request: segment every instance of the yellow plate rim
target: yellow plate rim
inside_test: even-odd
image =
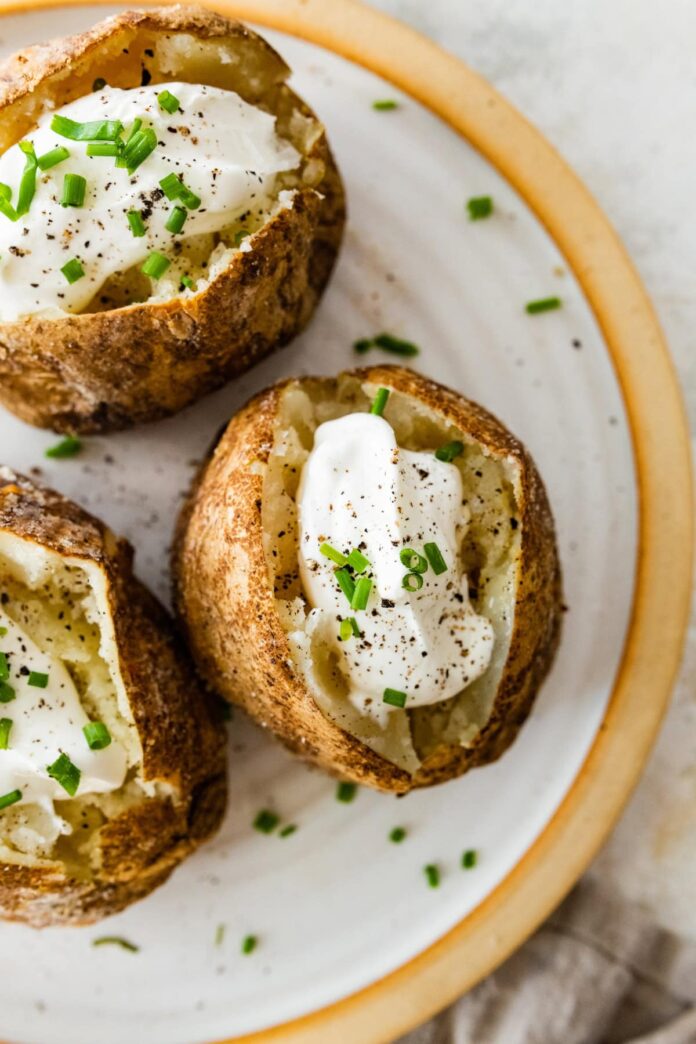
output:
[[[345,999],[292,1021],[219,1044],[354,1044],[386,1044],[433,1015],[496,968],[533,932],[569,891],[602,845],[634,787],[657,734],[679,664],[689,613],[692,574],[693,498],[689,436],[679,387],[659,324],[643,286],[616,233],[584,185],[538,131],[516,109],[464,63],[407,26],[355,0],[224,0],[204,5],[222,13],[294,35],[362,65],[418,100],[470,142],[513,186],[549,232],[579,282],[602,330],[622,391],[631,430],[639,500],[639,534],[634,602],[623,654],[608,708],[589,754],[568,793],[549,824],[508,876],[481,904],[437,942],[392,973]],[[49,7],[93,5],[96,0],[0,0],[0,15]]]

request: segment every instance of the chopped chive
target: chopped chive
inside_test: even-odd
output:
[[[424,544],[424,551],[430,565],[437,576],[447,571],[448,567],[437,544],[432,542]]]
[[[557,309],[561,307],[562,303],[560,298],[556,297],[548,297],[550,298],[540,299],[526,303],[525,309],[528,314],[537,314]]]
[[[377,111],[391,111],[398,108],[398,103],[392,99],[384,99],[382,100],[375,100],[372,104],[372,108]]]
[[[178,98],[166,89],[158,94],[158,101],[160,108],[161,108],[170,114],[172,114],[178,111],[180,107],[180,103]]]
[[[10,186],[4,183],[0,183],[0,198],[10,202],[12,195],[12,190]]]
[[[435,452],[436,459],[445,462],[451,462],[463,453],[464,449],[464,444],[458,440],[454,440],[438,448]]]
[[[139,952],[140,947],[126,939],[119,936],[103,936],[93,940],[91,944],[95,947],[106,945],[115,945],[129,952]]]
[[[372,403],[369,412],[374,415],[382,416],[390,394],[389,390],[385,388],[379,388]]]
[[[17,697],[14,689],[8,682],[3,680],[4,681],[0,681],[0,703],[7,703],[11,702]]]
[[[51,123],[51,130],[63,137],[79,141],[116,141],[124,128],[119,120],[105,120],[82,123],[76,122],[64,116],[55,114]]]
[[[145,236],[146,232],[146,228],[141,213],[137,211],[132,210],[127,212],[127,220],[133,236],[137,238]]]
[[[7,656],[4,652],[0,652],[0,680],[7,680],[9,677],[9,665],[7,660]]]
[[[35,192],[38,163],[33,144],[29,142],[20,142],[19,147],[26,156],[25,166],[20,181],[16,211],[18,217],[25,215],[29,210]]]
[[[7,635],[8,631],[8,630],[5,626],[0,626],[0,637],[3,637]]]
[[[350,782],[342,781],[337,784],[336,791],[336,800],[343,803],[351,803],[355,798],[357,791],[357,784]]]
[[[16,803],[22,799],[22,792],[18,789],[14,790],[1,796],[0,797],[0,811]]]
[[[489,217],[493,211],[493,204],[492,197],[488,196],[482,196],[480,197],[472,197],[467,201],[467,205],[470,220],[479,220]]]
[[[115,157],[120,156],[123,151],[123,145],[119,142],[96,142],[87,144],[86,155],[90,157]]]
[[[57,759],[50,765],[46,769],[49,776],[57,781],[62,788],[73,798],[78,790],[81,776],[81,772],[79,768],[73,764],[67,754],[61,753]]]
[[[367,606],[369,598],[373,585],[373,581],[366,577],[361,577],[355,586],[355,590],[351,599],[351,608],[358,611],[365,610]]]
[[[27,681],[30,686],[41,688],[46,688],[49,680],[49,676],[47,673],[35,671],[30,671]]]
[[[299,828],[294,824],[289,824],[281,829],[278,836],[281,838],[285,838],[292,835]]]
[[[133,123],[127,136],[125,144],[128,145],[139,131],[142,125],[142,118],[136,118]]]
[[[326,542],[323,542],[319,549],[321,554],[340,567],[345,566],[348,562],[348,557],[344,555],[339,551]]]
[[[82,730],[88,745],[91,750],[99,750],[104,749],[110,745],[112,741],[108,727],[101,722],[88,722]]]
[[[350,617],[342,620],[340,624],[339,636],[341,641],[346,641],[353,637],[360,637],[361,633],[358,624],[354,617]]]
[[[421,555],[411,548],[403,548],[400,552],[400,561],[410,572],[421,573],[425,573],[428,567],[428,563],[425,557]]]
[[[97,92],[102,90],[106,85],[106,80],[98,76],[93,82],[92,87],[92,92]]]
[[[406,838],[407,834],[406,830],[402,827],[396,827],[389,833],[389,840],[393,843],[397,844],[402,842]]]
[[[76,436],[72,435],[68,435],[59,442],[45,450],[45,457],[52,459],[67,459],[75,456],[81,451],[83,444],[81,440]]]
[[[215,936],[215,946],[221,946],[224,940],[225,930],[225,924],[220,924],[216,927]]]
[[[411,593],[418,591],[423,587],[423,577],[421,574],[414,572],[406,573],[402,580],[402,587],[406,590]]]
[[[191,190],[184,184],[179,176],[172,172],[160,180],[159,184],[167,197],[171,201],[180,200],[187,209],[197,209],[201,204],[201,199]]]
[[[359,354],[365,354],[373,345],[373,340],[368,338],[363,338],[356,340],[353,344],[353,350]]]
[[[440,872],[438,867],[433,864],[429,864],[424,867],[424,871],[429,887],[436,888],[440,885]]]
[[[142,272],[151,278],[157,280],[164,274],[171,264],[170,260],[158,251],[153,251],[147,258],[141,267]]]
[[[252,935],[248,935],[242,940],[241,950],[242,954],[247,955],[251,954],[256,948],[258,944],[258,940],[256,936]]]
[[[10,220],[14,222],[18,220],[18,215],[15,209],[11,204],[12,190],[10,186],[4,183],[0,183],[0,212]]]
[[[407,694],[403,692],[389,688],[385,688],[383,695],[383,703],[402,709],[405,707],[407,700]]]
[[[195,289],[195,285],[191,277],[187,275],[183,275],[180,281],[182,286],[187,289],[194,291]]]
[[[367,558],[361,553],[359,549],[355,548],[350,553],[347,559],[347,563],[353,570],[357,574],[364,572],[371,564]]]
[[[280,821],[279,816],[273,812],[265,809],[258,813],[253,823],[253,827],[258,831],[267,834],[272,833],[278,825]]]
[[[373,345],[391,353],[405,357],[412,357],[417,356],[420,352],[419,347],[412,342],[398,338],[388,333],[384,332],[379,334],[373,339]]]
[[[79,174],[69,173],[64,176],[61,204],[64,207],[72,206],[77,207],[82,207],[84,203],[87,183],[85,178]]]
[[[469,849],[462,854],[461,863],[462,868],[467,869],[471,869],[475,867],[477,863],[478,855],[477,850]]]
[[[251,234],[251,232],[247,230],[241,229],[236,232],[234,236],[234,243],[236,247],[239,247],[245,238],[248,238]]]
[[[355,591],[355,584],[350,574],[346,568],[342,568],[335,570],[334,574],[340,588],[352,606],[352,601]]]
[[[13,723],[12,719],[6,718],[0,718],[0,750],[5,750],[9,749],[9,738]]]
[[[183,207],[177,205],[172,210],[167,220],[165,227],[168,231],[174,234],[181,232],[188,216],[188,211]]]
[[[37,158],[38,167],[43,171],[50,169],[62,162],[70,156],[70,150],[63,146],[57,146]]]
[[[127,143],[122,156],[123,163],[127,169],[129,174],[133,174],[136,169],[147,159],[156,148],[158,143],[156,133],[150,128],[138,129]]]
[[[84,269],[81,263],[77,258],[73,258],[66,263],[60,270],[67,282],[71,285],[83,278],[85,274]]]

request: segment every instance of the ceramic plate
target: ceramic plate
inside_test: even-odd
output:
[[[390,976],[456,927],[493,894],[542,835],[577,779],[607,714],[634,607],[638,536],[636,461],[621,389],[605,341],[572,269],[529,206],[475,149],[406,93],[329,50],[272,30],[266,34],[295,70],[294,85],[324,119],[347,185],[351,217],[335,278],[308,332],[234,384],[170,421],[106,438],[91,438],[77,460],[49,462],[43,452],[55,439],[2,413],[0,435],[4,459],[75,498],[135,544],[140,576],[167,600],[167,547],[183,491],[215,431],[252,393],[284,374],[333,373],[354,363],[352,341],[385,328],[422,346],[417,368],[487,405],[526,442],[546,481],[557,522],[568,609],[561,651],[527,725],[502,761],[447,785],[398,800],[361,790],[352,804],[337,803],[334,782],[294,759],[237,714],[229,729],[230,804],[222,832],[151,897],[98,927],[38,932],[14,924],[0,926],[0,974],[12,990],[3,990],[0,1033],[15,1042],[181,1044],[258,1033],[329,1007],[337,1023],[324,1022],[324,1040],[383,1040],[428,1012],[473,977],[461,969],[414,1008],[409,1003],[356,1032],[349,1010],[330,1006]],[[2,54],[49,36],[82,29],[104,15],[104,7],[8,15],[0,23]],[[490,933],[472,961],[478,975],[497,961],[534,926],[532,913],[511,935]],[[563,864],[549,879],[549,901],[569,886],[599,838],[598,828],[576,835],[577,868]],[[251,829],[259,808],[271,807],[299,830],[284,840]],[[496,212],[486,221],[467,220],[466,198],[491,194]],[[562,310],[527,316],[525,302],[553,295],[562,297]],[[140,952],[91,946],[105,932],[132,940]],[[628,786],[624,781],[599,818],[605,830]],[[315,1040],[312,1022],[278,1031],[297,1040]],[[422,868],[430,862],[441,867],[441,887],[428,888]],[[477,868],[463,871],[460,856],[469,847],[480,853]],[[254,955],[240,954],[240,940],[251,932],[260,938]],[[383,97],[399,101],[395,112],[374,112],[372,102]],[[647,742],[636,742],[628,760],[636,770]],[[408,831],[400,846],[387,839],[396,825]],[[654,696],[660,706],[668,689],[663,679]],[[682,619],[674,618],[674,655]],[[679,606],[681,581],[673,576]]]

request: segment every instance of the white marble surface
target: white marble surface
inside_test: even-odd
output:
[[[538,126],[585,181],[621,235],[658,310],[682,383],[693,430],[696,425],[696,234],[694,223],[696,155],[696,67],[693,60],[693,42],[696,38],[696,4],[688,0],[610,0],[386,0],[374,3],[439,41],[481,73]],[[644,903],[665,926],[696,936],[696,615],[692,619],[683,668],[663,731],[641,782],[615,832],[592,870],[615,883],[622,893]]]

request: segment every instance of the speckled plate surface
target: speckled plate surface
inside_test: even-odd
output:
[[[561,652],[531,718],[511,750],[499,763],[442,787],[398,800],[361,790],[352,804],[337,803],[334,783],[296,761],[238,715],[230,727],[230,807],[222,832],[150,898],[96,928],[36,932],[17,925],[0,925],[0,974],[4,983],[0,1034],[12,1042],[180,1044],[242,1036],[308,1042],[389,1040],[499,962],[573,882],[613,819],[638,771],[666,698],[683,622],[683,571],[662,564],[654,596],[664,609],[671,585],[671,639],[648,719],[631,733],[610,774],[605,747],[599,765],[609,784],[604,802],[586,783],[603,721],[610,738],[622,724],[606,712],[646,604],[635,599],[635,581],[660,565],[647,551],[656,534],[644,526],[660,490],[646,476],[652,450],[639,444],[638,463],[644,491],[642,529],[637,512],[636,458],[615,364],[571,266],[522,197],[464,139],[402,91],[328,50],[273,30],[267,34],[295,70],[294,85],[323,118],[345,177],[351,216],[336,276],[310,329],[291,346],[234,384],[170,421],[112,437],[89,439],[81,457],[49,463],[43,453],[54,437],[0,414],[3,460],[50,483],[101,516],[136,545],[139,573],[165,600],[168,595],[167,550],[180,498],[215,430],[257,389],[286,374],[331,373],[354,363],[351,341],[385,328],[422,345],[416,367],[487,405],[527,443],[545,477],[557,522],[569,610]],[[84,7],[9,15],[0,20],[0,52],[88,26],[109,9]],[[253,15],[314,38],[305,4],[258,2],[216,6]],[[676,421],[664,420],[657,433],[681,453],[678,404],[656,333],[653,380],[666,380],[661,409],[675,403]],[[299,830],[287,839],[260,835],[250,826],[259,807],[272,807]],[[355,16],[392,41],[381,65],[399,67],[398,26],[355,9]],[[486,221],[468,222],[464,201],[481,193],[493,195],[496,213]],[[534,317],[525,314],[525,301],[559,294],[563,309]],[[140,947],[138,954],[91,944],[102,934],[126,936]],[[648,416],[635,386],[626,399],[635,425]],[[324,41],[339,38],[327,15],[348,5],[324,2]],[[438,863],[443,878],[439,890],[426,887],[425,863]],[[401,43],[424,57],[435,50],[409,33]],[[626,345],[620,321],[613,329],[595,299],[607,336]],[[459,859],[466,847],[479,850],[478,866],[464,872]],[[254,955],[241,956],[239,941],[250,932],[260,939]],[[397,111],[375,112],[371,102],[384,97],[399,100]],[[389,844],[388,833],[399,824],[409,832],[402,845]],[[672,510],[670,525],[688,525],[688,508]],[[647,349],[636,337],[636,359],[645,360]],[[523,911],[525,882],[536,882]]]

